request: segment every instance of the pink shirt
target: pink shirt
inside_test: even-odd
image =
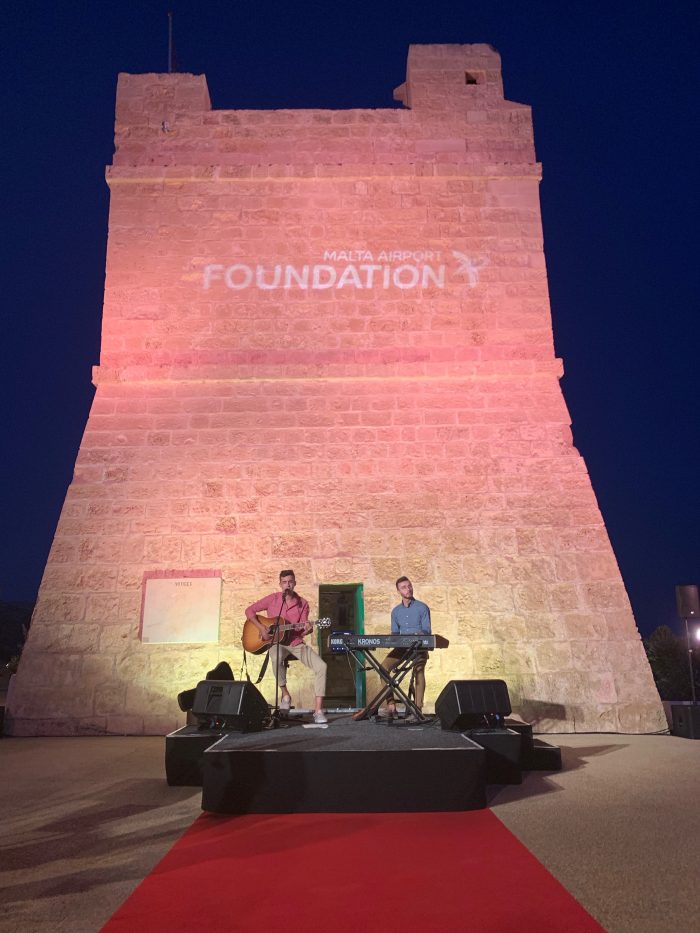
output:
[[[250,605],[246,610],[246,617],[250,617],[250,615],[265,612],[268,618],[276,619],[280,616],[285,622],[304,624],[308,621],[309,611],[309,603],[294,592],[294,599],[290,605],[285,601],[283,591],[277,591]],[[290,646],[295,646],[303,643],[302,629],[300,627],[299,632],[291,632]]]

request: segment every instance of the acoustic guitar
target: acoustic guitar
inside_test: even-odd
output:
[[[294,631],[301,631],[309,624],[315,625],[321,629],[330,627],[333,621],[329,618],[320,619],[315,622],[303,623],[291,623],[282,621],[274,633],[274,638],[270,637],[269,633],[276,624],[278,620],[267,618],[261,615],[256,615],[257,622],[266,627],[268,634],[268,638],[264,639],[253,622],[249,619],[245,619],[241,640],[244,650],[252,654],[261,654],[268,650],[272,644],[277,643],[286,644],[290,640]]]

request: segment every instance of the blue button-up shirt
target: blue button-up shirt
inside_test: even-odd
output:
[[[431,623],[429,607],[424,603],[413,598],[407,607],[402,602],[391,611],[391,630],[393,634],[431,634]]]

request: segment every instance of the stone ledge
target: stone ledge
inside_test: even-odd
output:
[[[529,178],[542,179],[542,163],[522,162],[485,163],[480,160],[472,162],[464,160],[457,163],[436,163],[419,161],[406,163],[363,163],[357,164],[337,163],[291,164],[281,163],[233,165],[114,165],[106,167],[105,177],[109,186],[127,184],[235,183],[263,180],[286,182],[315,181],[386,179],[392,182],[397,176],[412,177],[436,181],[481,179],[485,180]]]
[[[333,382],[451,382],[469,380],[492,380],[552,377],[559,379],[563,376],[563,362],[559,359],[543,361],[524,361],[474,362],[444,365],[439,372],[440,364],[422,364],[422,368],[408,375],[395,371],[387,364],[326,367],[316,364],[300,365],[294,374],[275,375],[277,366],[271,363],[269,371],[262,372],[260,366],[193,366],[189,367],[163,366],[129,366],[118,368],[103,366],[93,366],[92,379],[94,385],[134,383],[188,383]]]

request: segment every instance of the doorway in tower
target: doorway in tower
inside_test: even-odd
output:
[[[328,709],[361,707],[365,705],[365,672],[358,669],[351,656],[345,652],[331,651],[328,647],[328,631],[364,634],[363,584],[350,584],[330,585],[319,585],[319,617],[332,619],[331,629],[318,630],[318,650],[328,667],[325,705]]]

